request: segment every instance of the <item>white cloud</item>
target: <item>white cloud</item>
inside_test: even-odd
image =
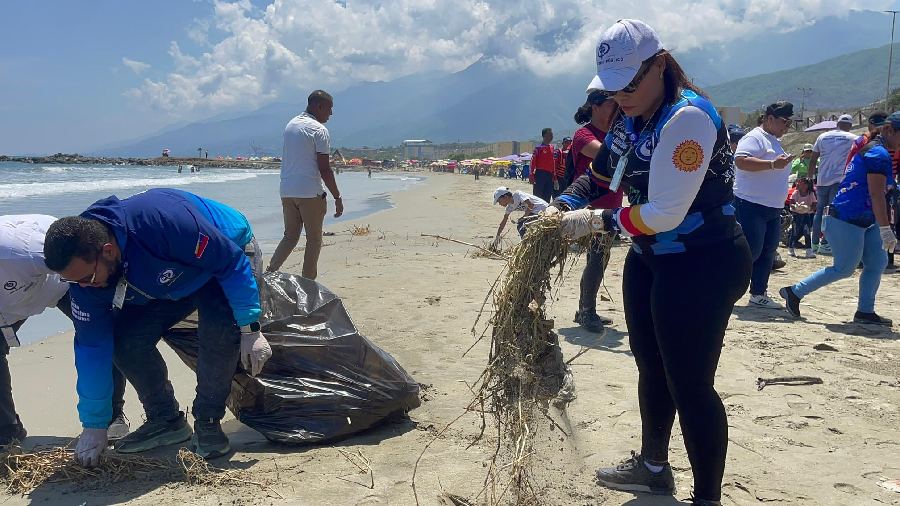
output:
[[[130,59],[126,57],[122,57],[122,63],[137,75],[140,75],[151,67],[151,65],[140,61]]]
[[[337,89],[359,81],[388,80],[413,73],[459,71],[484,56],[542,76],[553,72],[590,71],[596,39],[616,19],[629,17],[642,19],[658,30],[667,48],[681,51],[766,31],[791,31],[826,16],[844,16],[859,3],[855,0],[704,0],[632,0],[433,0],[275,0],[263,10],[255,9],[248,0],[230,1],[215,0],[213,17],[197,21],[188,34],[192,40],[209,44],[207,51],[194,55],[184,54],[174,41],[170,49],[176,70],[159,80],[145,79],[142,85],[126,93],[149,106],[179,115],[258,105],[281,96],[300,97],[313,88]],[[872,9],[891,6],[891,0],[870,0],[865,7]],[[207,42],[211,27],[225,35],[217,43]],[[142,63],[122,60],[138,74]],[[137,70],[129,62],[140,64]]]

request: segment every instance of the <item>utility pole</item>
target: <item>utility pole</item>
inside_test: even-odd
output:
[[[804,128],[809,125],[806,125],[805,108],[805,100],[807,96],[812,90],[812,88],[806,87],[798,87],[798,89],[801,93],[801,105],[800,120],[804,123]]]
[[[889,109],[890,83],[891,79],[892,59],[892,54],[894,39],[894,30],[896,18],[896,14],[900,11],[894,10],[883,11],[892,14],[892,19],[891,42],[889,48],[889,59],[885,101],[885,110]]]

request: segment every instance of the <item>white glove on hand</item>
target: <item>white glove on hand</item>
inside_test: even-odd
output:
[[[261,332],[257,332],[241,333],[240,353],[241,363],[244,368],[251,376],[255,376],[261,372],[265,363],[272,355],[272,351],[268,342]]]
[[[558,180],[553,182],[553,188],[555,191],[559,191],[560,187],[560,184]]]
[[[897,246],[898,240],[890,226],[880,226],[879,229],[883,247],[888,253],[894,252],[895,247]]]
[[[563,236],[570,240],[574,240],[595,233],[604,231],[602,216],[602,210],[581,209],[564,213],[561,222],[561,228]]]
[[[544,217],[550,217],[558,215],[562,213],[562,211],[558,208],[553,206],[549,206],[540,214]]]
[[[108,447],[107,429],[85,428],[79,438],[75,450],[75,456],[79,463],[86,467],[95,467],[99,465],[102,452]]]
[[[496,251],[498,248],[500,244],[500,240],[501,240],[500,236],[496,236],[492,244],[490,249]]]

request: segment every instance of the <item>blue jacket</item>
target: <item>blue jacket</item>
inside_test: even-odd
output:
[[[221,203],[178,190],[168,189],[153,189],[122,200],[112,196],[94,203],[81,216],[103,222],[111,229],[122,255],[121,273],[128,283],[125,304],[145,304],[152,299],[180,299],[192,294],[212,279],[219,282],[232,309],[237,325],[246,325],[258,320],[260,313],[259,290],[243,248],[252,238],[251,226],[241,213]],[[115,287],[113,282],[106,288],[71,286],[71,292],[75,337],[75,363],[77,372],[78,412],[84,428],[106,428],[111,418],[113,333],[115,312],[113,305]]]

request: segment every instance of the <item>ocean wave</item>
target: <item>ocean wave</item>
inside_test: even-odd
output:
[[[217,183],[250,179],[257,177],[259,173],[239,172],[233,173],[199,174],[187,174],[177,177],[143,178],[103,180],[78,180],[28,183],[0,184],[0,199],[21,198],[25,197],[92,192],[99,192],[146,187],[171,187],[195,184]]]

